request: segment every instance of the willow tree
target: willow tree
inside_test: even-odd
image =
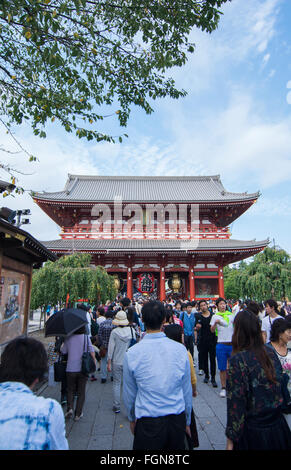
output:
[[[225,266],[223,270],[224,274],[224,284],[225,298],[230,299],[237,299],[241,298],[241,291],[238,285],[237,281],[237,277],[239,273],[238,269],[232,268],[228,267],[230,266]]]
[[[236,279],[236,284],[240,291],[243,298],[251,298],[258,301],[262,301],[268,298],[273,298],[279,300],[289,298],[291,297],[291,264],[290,257],[286,251],[279,249],[267,248],[263,252],[256,255],[255,256],[253,261],[238,272]]]
[[[41,308],[43,313],[45,305],[65,304],[69,294],[69,301],[72,303],[85,298],[91,303],[96,305],[109,299],[114,299],[117,293],[114,283],[113,277],[109,275],[102,266],[98,266],[94,267],[90,266],[91,255],[78,253],[69,256],[65,256],[54,262],[48,262],[40,269],[34,272],[32,280],[31,303],[31,309]]]
[[[152,104],[154,99],[168,97],[176,99],[186,95],[185,90],[178,90],[173,79],[166,73],[167,69],[185,65],[189,54],[194,53],[195,45],[189,40],[192,29],[197,28],[211,34],[217,27],[222,13],[220,9],[228,0],[114,0],[108,1],[88,0],[0,0],[0,111],[2,123],[7,126],[29,122],[35,135],[46,137],[46,125],[53,122],[61,124],[66,131],[74,133],[77,137],[100,141],[116,141],[103,122],[105,118],[114,117],[121,126],[126,126],[132,107],[137,106],[148,114],[153,112]]]

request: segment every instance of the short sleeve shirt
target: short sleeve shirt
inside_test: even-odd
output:
[[[265,332],[266,332],[267,338],[266,337],[266,342],[269,342],[270,338],[270,334],[272,325],[275,320],[282,318],[283,317],[279,316],[272,318],[268,315],[262,319],[262,321],[261,330]]]
[[[217,314],[213,315],[210,322],[210,326],[213,326],[215,322],[219,319],[223,325],[217,324],[217,334],[218,332],[217,341],[219,343],[230,342],[232,341],[233,329],[233,323],[235,316],[234,314],[230,314],[229,317],[229,323],[226,322],[221,315]]]

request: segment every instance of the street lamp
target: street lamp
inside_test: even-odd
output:
[[[30,224],[30,223],[29,219],[21,219],[22,215],[30,215],[31,213],[30,209],[25,209],[23,210],[17,210],[16,212],[16,216],[17,218],[16,223],[14,220],[14,224],[18,227],[22,226],[20,225]]]

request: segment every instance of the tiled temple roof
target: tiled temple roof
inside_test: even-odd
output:
[[[239,250],[248,250],[262,249],[269,244],[269,240],[259,241],[254,240],[246,241],[228,239],[180,240],[162,239],[164,240],[134,239],[131,240],[127,239],[57,239],[59,240],[46,241],[42,242],[48,249],[54,252],[63,251],[73,252],[73,250],[78,251],[91,251],[122,252],[156,251],[161,252],[170,251],[183,252],[196,250],[201,251],[217,251],[230,250],[234,251]]]
[[[116,198],[120,198],[125,202],[173,202],[177,203],[182,202],[186,203],[197,202],[230,202],[249,201],[259,198],[260,192],[249,194],[247,192],[239,193],[227,192],[222,183],[219,175],[211,176],[156,177],[140,176],[96,176],[74,175],[69,174],[67,182],[63,191],[55,192],[51,192],[35,193],[33,197],[38,200],[54,202],[56,201],[67,202],[95,202],[112,203]]]

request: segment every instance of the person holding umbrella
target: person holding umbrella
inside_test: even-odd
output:
[[[84,352],[90,352],[96,366],[95,353],[90,338],[86,333],[86,326],[88,323],[85,310],[70,308],[72,309],[64,309],[49,318],[45,326],[45,336],[60,336],[64,337],[64,342],[60,348],[60,353],[69,355],[66,369],[67,383],[67,411],[64,417],[71,418],[74,414],[74,394],[77,389],[77,400],[75,412],[75,421],[77,421],[83,416],[82,411],[85,399],[85,393],[87,378],[81,371],[82,367],[82,357]]]
[[[86,382],[88,377],[81,372],[83,351],[90,351],[96,367],[95,352],[89,336],[86,333],[85,325],[67,338],[65,340],[61,348],[61,352],[64,354],[68,354],[68,359],[66,371],[67,379],[67,411],[65,415],[66,418],[70,418],[74,416],[74,421],[79,421],[83,414],[82,412],[85,399]],[[74,397],[75,389],[77,392],[77,399],[76,408],[74,414]]]

